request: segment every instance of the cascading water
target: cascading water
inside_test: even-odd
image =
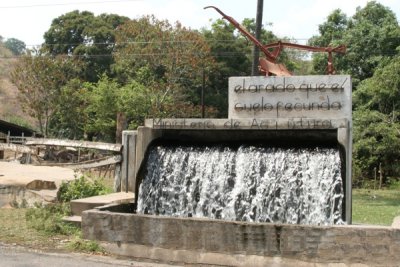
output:
[[[262,146],[243,145],[235,148],[227,146],[165,146],[159,145],[151,148],[148,158],[144,177],[139,189],[137,213],[184,217],[202,217],[227,220],[319,225],[342,224],[342,212],[343,190],[340,156],[337,149],[325,148],[270,148]]]

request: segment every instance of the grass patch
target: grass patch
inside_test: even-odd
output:
[[[95,241],[82,239],[80,236],[77,236],[69,242],[66,247],[71,250],[74,251],[84,252],[89,253],[105,253],[105,250]]]
[[[103,184],[103,179],[92,179],[82,176],[70,182],[63,182],[59,191],[58,197],[61,202],[52,204],[44,205],[37,204],[32,208],[25,208],[26,205],[15,205],[13,209],[0,209],[0,241],[6,243],[46,250],[69,250],[92,253],[99,253],[104,254],[104,251],[97,242],[82,239],[81,228],[67,222],[63,221],[63,217],[71,215],[69,200],[104,194],[110,192],[109,188]]]
[[[105,254],[104,249],[95,241],[86,240],[82,239],[80,228],[64,222],[59,218],[60,210],[65,209],[58,204],[52,206],[32,208],[28,209],[24,208],[0,209],[0,242],[36,249],[47,251],[69,251],[82,252],[94,254]]]
[[[51,204],[44,206],[38,205],[37,204],[35,208],[31,208],[26,211],[25,216],[28,226],[41,232],[48,235],[74,235],[79,234],[80,230],[81,229],[69,223],[62,221],[63,217],[70,215],[70,208],[69,203],[60,203],[58,204]]]
[[[54,234],[50,236],[43,232],[38,231],[35,229],[29,226],[25,216],[28,209],[22,208],[17,209],[0,209],[0,238],[1,242],[23,246],[31,248],[48,250],[61,249],[64,247],[64,243],[67,243],[69,238],[68,236],[58,234]]]
[[[353,189],[353,210],[352,215],[353,223],[365,224],[386,225],[391,225],[395,216],[400,216],[400,190],[379,190],[357,189]]]
[[[49,236],[62,235],[68,237],[69,242],[66,242],[65,248],[74,251],[94,253],[104,253],[104,251],[97,242],[82,239],[81,234],[81,228],[67,222],[63,221],[63,217],[69,216],[71,215],[70,206],[70,201],[76,199],[84,198],[108,193],[108,188],[102,183],[102,179],[97,179],[93,180],[83,176],[82,176],[72,181],[62,183],[59,189],[58,196],[60,203],[45,205],[47,206],[37,205],[33,208],[26,210],[25,215],[27,225],[41,233]]]

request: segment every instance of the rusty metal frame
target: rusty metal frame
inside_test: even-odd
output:
[[[327,47],[315,47],[311,46],[279,41],[271,44],[264,45],[250,33],[239,23],[233,18],[229,16],[224,13],[218,8],[214,6],[208,6],[203,8],[205,9],[214,8],[221,16],[232,24],[236,28],[245,36],[249,39],[257,46],[258,46],[265,56],[265,58],[260,58],[260,63],[259,70],[267,76],[271,75],[270,74],[278,76],[291,76],[291,74],[286,68],[283,64],[278,64],[277,59],[282,51],[284,47],[285,47],[314,52],[324,52],[328,54],[327,74],[335,74],[335,69],[333,65],[333,58],[332,53],[339,53],[344,54],[346,51],[346,45],[341,45],[334,47],[329,46]]]

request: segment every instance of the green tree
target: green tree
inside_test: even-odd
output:
[[[39,51],[35,56],[29,55],[23,56],[17,63],[11,75],[12,82],[15,84],[19,91],[18,97],[23,108],[29,115],[37,119],[42,134],[48,137],[49,131],[49,124],[58,106],[60,95],[60,91],[63,86],[67,84],[70,79],[78,77],[80,72],[79,63],[68,57],[62,56],[53,57],[41,55]]]
[[[190,105],[199,103],[193,97],[201,84],[202,70],[213,64],[213,60],[210,54],[209,48],[202,35],[195,31],[189,30],[185,28],[179,23],[172,25],[166,20],[159,20],[152,16],[147,16],[136,20],[128,21],[117,30],[117,47],[114,54],[115,58],[115,62],[114,69],[121,84],[129,84],[131,80],[137,80],[141,69],[146,68],[152,73],[153,81],[151,85],[154,97],[153,102],[154,114],[167,115],[175,116],[181,111],[176,108],[174,114],[173,105],[166,105],[171,98],[176,105],[186,103]]]
[[[340,9],[336,9],[327,17],[327,21],[319,25],[319,36],[313,36],[308,42],[309,45],[319,47],[327,47],[329,46],[334,47],[343,44],[343,37],[347,29],[348,19],[346,15]],[[328,54],[316,53],[312,57],[313,73],[324,74],[328,71],[327,70]],[[342,61],[342,55],[338,54],[334,54],[334,68],[340,71],[343,70]]]
[[[89,103],[88,102],[89,97],[87,89],[81,79],[71,78],[61,89],[59,93],[58,102],[51,120],[50,127],[50,135],[58,138],[81,139],[85,137],[85,126],[87,122],[87,117],[85,111]]]
[[[116,117],[119,110],[117,99],[118,100],[120,85],[115,81],[104,75],[103,75],[97,83],[86,83],[85,87],[88,93],[88,103],[85,110],[85,115],[87,119],[85,126],[85,131],[91,141],[93,139],[111,142],[115,142]]]
[[[374,168],[378,168],[379,164],[383,164],[384,176],[396,175],[400,175],[400,121],[400,57],[398,56],[389,62],[386,66],[378,68],[372,77],[361,82],[358,89],[354,94],[354,101],[357,107],[354,113],[354,155],[356,167],[365,175],[371,177],[373,172]]]
[[[400,28],[396,17],[393,11],[386,7],[374,1],[367,3],[366,7],[362,8],[358,8],[355,14],[349,22],[348,27],[344,36],[343,41],[348,46],[348,50],[344,60],[344,71],[350,74],[356,84],[361,81],[372,76],[376,68],[383,62],[387,62],[397,53],[396,48],[400,46]]]
[[[314,36],[308,41],[312,45],[319,46],[323,47],[331,45],[336,44],[341,41],[344,34],[347,28],[348,19],[345,13],[344,13],[339,9],[335,9],[337,10],[332,11],[330,15],[327,16],[327,21],[318,26],[320,36]]]
[[[4,43],[5,47],[9,49],[15,55],[20,55],[24,53],[26,48],[26,46],[24,42],[15,38],[8,38]]]
[[[112,52],[115,46],[115,32],[118,27],[128,20],[129,18],[113,14],[102,14],[96,17],[93,13],[86,11],[80,12],[77,10],[65,14],[53,20],[49,29],[44,35],[45,42],[42,49],[52,55],[72,55],[80,58],[86,62],[85,75],[86,80],[92,82],[96,82],[103,73],[110,74],[110,66],[113,62]]]
[[[356,13],[352,18],[348,18],[339,10],[335,10],[328,18],[327,22],[320,25],[319,29],[320,35],[314,37],[310,40],[310,44],[318,45],[322,46],[344,44],[347,46],[347,53],[343,56],[335,55],[335,66],[339,73],[351,74],[353,81],[353,85],[357,88],[358,84],[363,80],[372,77],[375,70],[379,65],[387,63],[392,57],[399,52],[395,49],[400,46],[400,28],[395,14],[388,8],[374,1],[371,1],[363,8],[358,7]],[[319,71],[324,67],[320,55],[315,54],[313,59],[314,65],[314,70]]]
[[[251,70],[251,48],[244,37],[237,32],[233,26],[226,21],[218,18],[212,25],[211,29],[203,29],[202,32],[210,47],[212,56],[215,58],[216,64],[213,68],[208,69],[207,73],[208,81],[205,94],[205,103],[218,107],[219,111],[220,111],[219,116],[226,117],[228,109],[228,80],[230,76],[244,76],[249,74]]]

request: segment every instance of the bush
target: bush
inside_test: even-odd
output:
[[[79,228],[63,221],[62,222],[62,217],[70,215],[70,208],[68,204],[53,204],[44,206],[36,204],[34,208],[28,209],[25,215],[28,226],[41,232],[48,234],[60,234],[67,235],[79,233],[80,229]]]
[[[81,176],[81,177],[71,181],[67,182],[62,182],[62,183],[59,189],[58,196],[59,201],[68,202],[75,199],[79,199],[109,193],[109,190],[103,185],[99,179],[92,181],[84,177],[86,176]]]
[[[400,190],[400,180],[399,180],[395,178],[388,178],[388,189],[393,190]]]
[[[29,227],[48,235],[61,235],[76,236],[68,245],[69,248],[77,251],[96,252],[103,252],[102,248],[95,242],[84,240],[80,237],[81,233],[80,228],[70,223],[63,221],[63,217],[70,216],[71,213],[69,201],[76,199],[109,193],[107,192],[111,191],[104,186],[99,179],[92,181],[82,176],[70,182],[63,182],[60,187],[58,194],[58,198],[62,203],[44,205],[40,204],[35,204],[35,207],[28,209],[25,215],[26,220]]]
[[[47,205],[45,206],[36,204],[34,208],[28,209],[25,214],[27,225],[32,228],[49,236],[60,235],[64,235],[73,238],[66,244],[66,248],[74,251],[96,253],[105,253],[104,249],[95,241],[86,240],[82,239],[80,227],[63,221],[62,218],[66,216],[70,215],[69,203],[59,203],[57,204]]]

